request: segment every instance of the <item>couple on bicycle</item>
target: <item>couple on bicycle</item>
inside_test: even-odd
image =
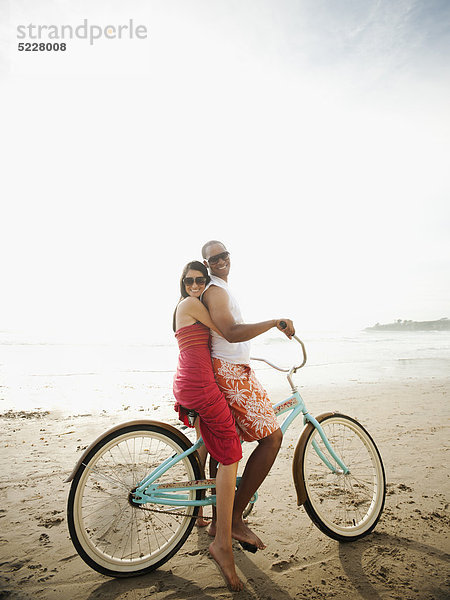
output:
[[[290,319],[275,319],[253,324],[244,324],[238,304],[227,285],[230,268],[230,255],[223,243],[212,239],[202,247],[203,262],[193,261],[187,264],[183,270],[180,283],[181,298],[174,313],[174,328],[180,351],[177,371],[174,381],[174,393],[180,418],[187,424],[187,411],[193,409],[198,413],[198,431],[202,434],[207,452],[218,466],[216,478],[216,511],[208,533],[215,538],[209,547],[210,553],[221,569],[232,591],[240,591],[243,585],[236,573],[232,547],[232,538],[238,540],[244,548],[253,551],[266,548],[259,537],[247,526],[242,517],[244,509],[269,472],[281,445],[282,435],[267,393],[257,380],[250,366],[250,340],[276,326],[290,338],[296,333]],[[241,440],[259,442],[249,458],[237,491],[235,487],[238,462],[242,457]]]

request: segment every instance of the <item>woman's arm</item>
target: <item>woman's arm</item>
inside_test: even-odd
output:
[[[182,309],[184,314],[190,316],[195,320],[200,322],[223,337],[221,331],[217,328],[215,324],[212,320],[208,311],[208,310],[198,298],[190,297],[183,300],[178,306],[178,310]]]

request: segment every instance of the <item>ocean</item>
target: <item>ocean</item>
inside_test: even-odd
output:
[[[0,413],[11,411],[55,411],[63,415],[92,414],[121,410],[143,411],[143,416],[160,420],[173,419],[172,381],[177,361],[177,347],[172,337],[168,344],[90,343],[71,343],[44,339],[11,332],[0,332]],[[447,377],[450,373],[450,331],[408,332],[357,332],[307,332],[302,335],[308,355],[306,366],[296,374],[296,381],[305,391],[309,387],[395,381]],[[300,345],[272,332],[252,341],[252,356],[263,357],[286,368],[300,362]],[[269,391],[282,387],[288,396],[289,388],[284,375],[259,362],[253,362],[257,375]]]

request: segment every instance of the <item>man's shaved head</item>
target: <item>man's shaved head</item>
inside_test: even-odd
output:
[[[210,247],[219,243],[223,248],[225,251],[226,249],[225,245],[221,242],[217,240],[211,240],[207,242],[206,242],[202,248],[202,255],[203,259],[208,260],[208,252]]]

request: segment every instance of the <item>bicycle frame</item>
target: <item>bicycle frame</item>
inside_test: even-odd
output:
[[[142,480],[133,492],[133,502],[137,504],[155,503],[170,506],[201,506],[214,505],[216,501],[215,495],[200,499],[192,500],[186,495],[182,495],[178,492],[189,492],[193,490],[215,489],[215,479],[209,479],[159,484],[155,483],[157,479],[178,462],[199,449],[203,445],[203,441],[200,437],[190,448],[181,454],[173,456],[167,459]],[[289,370],[281,368],[264,359],[254,357],[253,359],[265,362],[275,369],[288,373],[287,378],[292,388],[292,395],[274,406],[275,416],[290,412],[279,427],[284,435],[291,424],[302,413],[304,425],[310,423],[318,432],[328,452],[340,468],[336,468],[318,447],[315,441],[311,442],[313,447],[319,457],[332,473],[348,474],[349,470],[339,456],[335,453],[324,432],[319,422],[307,411],[306,406],[297,388],[292,381],[292,375],[306,363],[306,353],[303,343],[295,335],[294,338],[301,344],[304,358],[302,364]],[[237,477],[237,486],[241,478]]]
[[[113,577],[127,577],[149,573],[169,560],[185,543],[199,515],[199,507],[216,504],[216,479],[206,479],[198,450],[204,442],[200,439],[194,445],[181,429],[170,424],[146,419],[140,419],[117,425],[105,432],[85,449],[68,479],[71,483],[67,506],[67,519],[70,536],[76,550],[85,563],[100,573]],[[293,383],[292,376],[306,361],[305,351],[303,363],[289,370],[268,364],[286,373],[293,393],[273,407],[284,435],[295,419],[301,415],[304,425],[292,455],[292,473],[297,502],[320,530],[332,539],[344,542],[360,539],[372,531],[378,522],[385,502],[386,480],[381,456],[371,436],[358,421],[338,411],[324,412],[311,417],[299,392]],[[257,497],[256,491],[241,515],[248,515]],[[236,479],[237,489],[243,491],[244,480]],[[252,544],[243,544],[244,549],[254,550]]]

